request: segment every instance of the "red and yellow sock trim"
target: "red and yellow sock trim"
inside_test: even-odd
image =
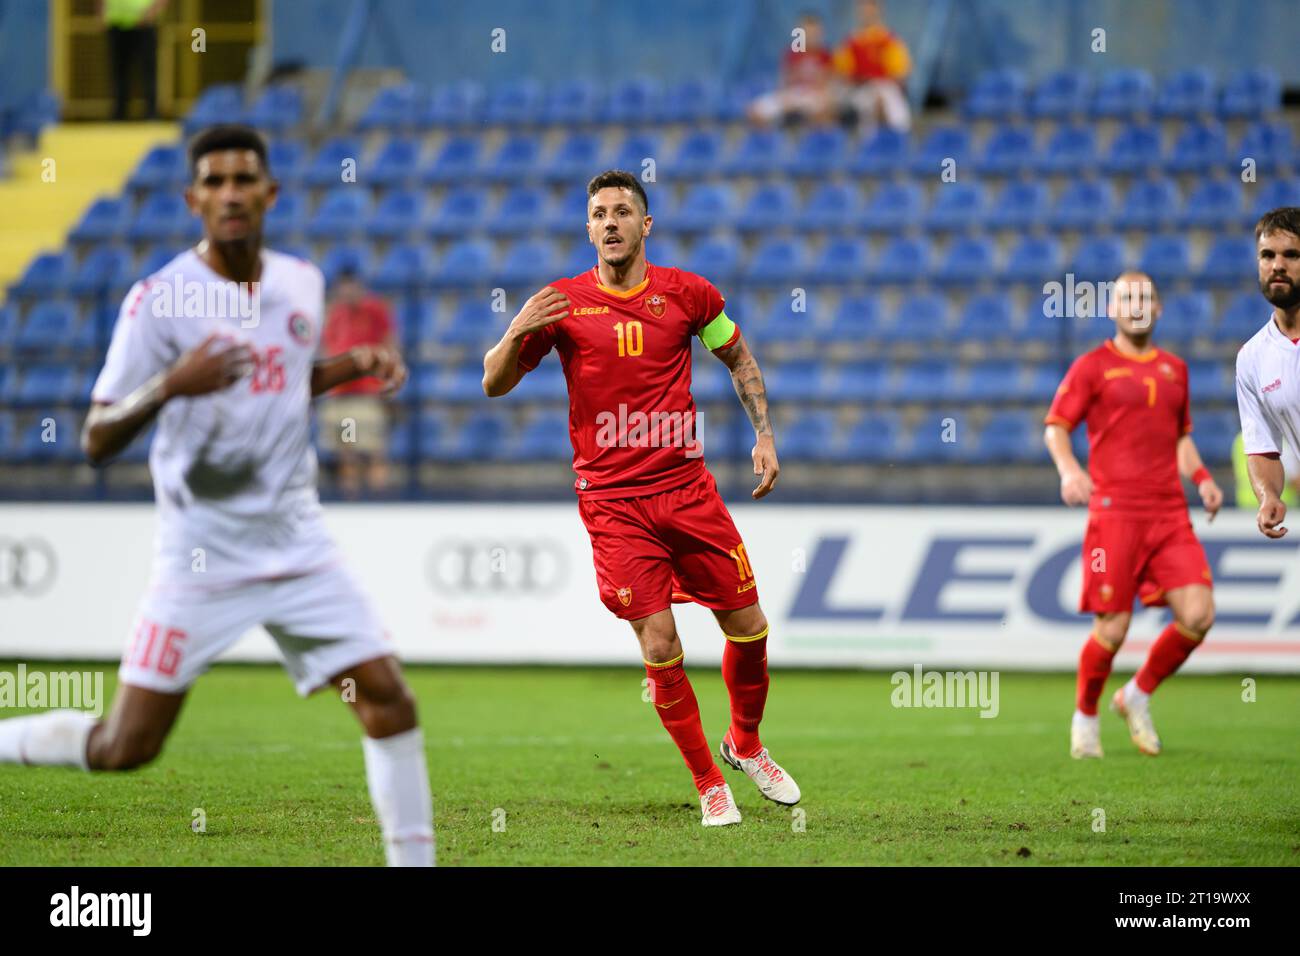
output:
[[[653,669],[663,669],[673,666],[682,662],[684,658],[684,652],[671,660],[663,663],[656,663],[647,661],[643,661],[646,666]]]
[[[738,636],[726,634],[724,635],[728,641],[739,643],[746,643],[756,641],[767,637],[770,629],[770,624],[757,634],[749,636]]]
[[[1199,642],[1204,639],[1205,634],[1199,634],[1187,628],[1176,621],[1172,624],[1179,634],[1192,641]]]

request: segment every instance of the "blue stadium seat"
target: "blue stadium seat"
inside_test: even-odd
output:
[[[803,311],[795,311],[793,297],[777,294],[770,309],[764,314],[746,304],[746,318],[743,328],[744,333],[750,340],[761,339],[765,342],[781,342],[786,344],[818,340],[823,337],[822,330],[818,327],[817,318],[821,311],[817,295],[803,301]]]
[[[843,297],[833,315],[829,331],[829,337],[838,342],[851,343],[860,343],[879,337],[884,324],[881,306],[878,297],[868,294],[856,294]]]
[[[1023,368],[1018,361],[1004,359],[975,363],[968,368],[965,379],[959,383],[956,397],[962,401],[993,403],[1012,401],[1023,398],[1019,383]]]
[[[106,242],[124,237],[130,218],[129,204],[120,198],[101,198],[95,200],[85,213],[69,235],[69,239],[76,244]]]
[[[1154,104],[1154,113],[1157,117],[1169,118],[1193,119],[1213,113],[1215,104],[1214,76],[1210,70],[1205,68],[1188,68],[1176,71],[1168,76],[1162,84]]]
[[[1214,402],[1231,402],[1235,400],[1235,372],[1233,364],[1220,361],[1193,360],[1188,362],[1189,388],[1193,401],[1197,403]],[[1194,425],[1200,425],[1193,414]]]
[[[81,460],[77,422],[73,416],[65,412],[38,416],[18,437],[16,452],[19,459],[39,463],[72,463]],[[45,418],[53,419],[53,428],[47,431]]]
[[[1210,336],[1213,329],[1214,307],[1211,295],[1203,290],[1170,294],[1163,297],[1162,312],[1157,325],[1156,336],[1163,339],[1169,336],[1184,341]]]
[[[1240,427],[1234,412],[1193,413],[1194,430],[1193,436],[1199,452],[1206,463],[1213,465],[1227,464],[1231,461],[1233,444]]]
[[[585,131],[577,131],[571,133],[559,143],[553,153],[543,162],[541,170],[543,178],[552,183],[564,183],[582,179],[589,179],[598,168],[601,142],[597,134]]]
[[[730,224],[736,204],[731,184],[724,182],[708,182],[695,184],[689,188],[678,207],[664,222],[674,231],[685,233],[707,232]]]
[[[957,181],[949,183],[942,183],[935,189],[933,202],[923,217],[923,228],[936,231],[966,231],[981,224],[986,206],[985,188],[978,182]]]
[[[149,247],[141,256],[131,277],[133,281],[150,277],[157,273],[177,256],[180,250],[169,244],[162,244],[155,246]]]
[[[962,115],[969,119],[1004,119],[1020,115],[1025,109],[1027,83],[1023,72],[1013,67],[983,72],[977,76],[962,104]]]
[[[1091,106],[1091,115],[1096,118],[1131,118],[1147,114],[1151,109],[1154,99],[1154,84],[1149,71],[1133,68],[1109,69],[1100,74]]]
[[[940,410],[928,410],[914,425],[900,452],[900,460],[921,463],[950,463],[966,461],[973,452],[975,445],[975,432],[964,414],[944,409]],[[905,370],[905,378],[910,374],[915,374],[918,394],[925,394],[925,386],[930,377],[926,369],[914,367]]]
[[[297,86],[281,85],[273,85],[266,88],[246,113],[244,121],[248,124],[271,133],[281,133],[298,125],[302,120],[304,108],[301,90]]]
[[[426,110],[421,119],[421,125],[427,127],[461,129],[478,126],[483,120],[486,95],[481,84],[466,79],[434,88],[426,106]]]
[[[1173,282],[1189,277],[1190,272],[1190,246],[1187,238],[1183,235],[1171,234],[1157,234],[1149,238],[1139,258],[1138,268],[1149,275],[1158,284]]]
[[[796,177],[822,177],[834,175],[842,171],[848,162],[848,140],[843,130],[837,127],[817,127],[809,130],[795,142],[789,156],[783,164],[786,173]]]
[[[544,94],[541,109],[542,125],[568,127],[594,124],[599,119],[604,103],[604,95],[600,86],[590,79],[571,77],[547,90]]]
[[[104,294],[124,277],[131,274],[131,257],[129,251],[124,248],[115,246],[99,246],[91,251],[77,268],[71,278],[68,286],[72,294],[79,296],[96,296]]]
[[[932,128],[926,137],[916,148],[910,160],[910,168],[914,174],[923,176],[928,175],[938,176],[947,168],[945,164],[955,160],[957,170],[964,168],[971,156],[972,149],[970,129],[964,126],[937,126]]]
[[[437,238],[458,238],[476,231],[484,221],[487,208],[487,195],[485,191],[474,188],[462,188],[448,193],[441,205],[432,215],[426,224],[425,231],[427,235]]]
[[[767,129],[756,129],[748,131],[732,153],[723,159],[720,172],[726,175],[772,176],[779,171],[783,140],[779,132]]]
[[[296,241],[305,227],[307,202],[305,194],[289,190],[284,190],[278,194],[275,204],[266,215],[264,229],[267,239],[273,242]]]
[[[1056,229],[1091,230],[1109,222],[1114,215],[1115,199],[1113,186],[1107,180],[1077,180],[1069,183],[1058,196],[1048,216],[1048,225]]]
[[[17,457],[15,446],[16,428],[14,422],[14,417],[0,410],[0,462],[12,460]],[[3,394],[4,388],[5,370],[0,367],[0,394]]]
[[[850,174],[857,176],[885,176],[906,168],[910,142],[905,134],[883,126],[861,141],[851,153],[848,167]]]
[[[806,254],[803,241],[797,238],[778,236],[770,236],[760,242],[744,271],[744,281],[752,285],[777,285],[791,283],[806,273]]]
[[[808,277],[811,282],[822,284],[846,284],[861,280],[867,273],[868,252],[866,244],[863,240],[854,237],[840,238],[832,237],[826,241],[820,253],[813,257],[813,265]]]
[[[1029,169],[1035,150],[1033,129],[1023,125],[1008,125],[996,128],[990,135],[973,161],[974,169],[982,175],[1017,175]]]
[[[20,406],[39,407],[72,403],[76,401],[80,385],[75,367],[69,365],[44,363],[32,365],[24,369],[16,390],[10,385],[13,403]]]
[[[1138,180],[1133,183],[1116,210],[1114,224],[1117,229],[1151,230],[1171,227],[1179,221],[1179,209],[1180,199],[1176,186],[1168,178]]]
[[[20,278],[9,290],[12,296],[27,298],[45,298],[60,294],[67,289],[72,277],[74,265],[71,255],[64,252],[39,254],[30,262]]]
[[[390,188],[406,187],[414,180],[419,163],[421,146],[418,140],[401,137],[386,140],[373,159],[365,165],[364,170],[359,177],[359,181],[371,186]]]
[[[884,462],[892,460],[896,457],[902,433],[900,418],[896,412],[869,412],[864,415],[846,431],[841,442],[831,447],[831,458],[840,461]]]
[[[486,285],[488,274],[492,264],[492,251],[490,246],[482,240],[461,240],[454,243],[448,248],[433,277],[434,284],[443,287],[468,287]]]
[[[1040,286],[1046,282],[1060,279],[1063,272],[1061,263],[1062,253],[1059,241],[1052,236],[1024,236],[1011,250],[1001,267],[1000,276],[1003,280],[1035,286]]]
[[[997,230],[1013,230],[1018,232],[1045,224],[1049,210],[1048,190],[1044,183],[1035,181],[1012,181],[1007,183],[995,200],[990,203],[985,219],[986,227]]]
[[[149,194],[141,204],[127,228],[126,237],[133,242],[176,240],[186,232],[190,214],[185,202],[179,194],[160,191]]]
[[[500,125],[513,129],[537,123],[543,116],[543,88],[537,80],[530,78],[517,78],[503,83],[489,90],[484,106],[484,121],[490,125]]]
[[[682,138],[675,155],[669,162],[660,166],[660,175],[671,181],[702,177],[711,173],[719,167],[723,150],[723,138],[719,131],[712,129],[696,129],[690,131]]]
[[[243,114],[242,93],[238,84],[216,84],[205,88],[191,108],[184,121],[185,136],[190,136],[202,128],[239,119]]]
[[[178,183],[188,180],[188,163],[184,148],[178,145],[164,145],[151,148],[128,178],[127,186],[129,190],[136,192],[151,192],[162,189],[170,189]]]
[[[975,285],[994,278],[997,271],[995,245],[991,239],[983,235],[958,237],[950,245],[941,262],[935,270],[934,281],[942,285]]]
[[[1238,286],[1248,283],[1253,284],[1257,273],[1255,243],[1253,237],[1229,235],[1216,237],[1211,243],[1198,277],[1201,281],[1211,285]]]
[[[358,120],[357,131],[383,130],[389,132],[401,132],[418,128],[422,111],[426,107],[424,91],[418,84],[408,82],[385,87],[378,90]]]
[[[832,394],[845,401],[868,402],[881,401],[886,398],[890,385],[891,367],[879,360],[869,360],[849,363],[839,366],[833,374],[833,379],[830,386]]]
[[[433,158],[419,173],[420,180],[424,185],[455,184],[465,183],[476,175],[481,164],[481,141],[477,136],[457,135],[449,138]]]
[[[785,226],[795,218],[798,205],[798,198],[792,186],[784,182],[768,182],[757,185],[734,219],[735,227],[742,232],[754,232],[767,231]]]
[[[515,242],[502,257],[498,258],[492,269],[492,281],[506,288],[524,286],[533,289],[556,278],[557,263],[553,246],[549,241],[538,239],[528,239]]]
[[[764,375],[769,392],[779,401],[803,401],[816,400],[827,396],[829,392],[824,383],[826,364],[819,360],[809,360],[805,359],[780,363],[770,367]]]
[[[1113,280],[1128,264],[1124,242],[1117,236],[1086,236],[1076,249],[1070,270],[1075,275],[1076,281],[1085,280],[1095,282],[1104,282]]]
[[[374,239],[399,240],[414,236],[425,217],[424,190],[395,190],[386,193],[366,222],[364,227],[367,237]]]
[[[597,262],[597,253],[591,244],[584,240],[573,243],[561,261],[559,269],[559,277],[573,277],[589,271],[595,267]]]
[[[1102,169],[1109,174],[1135,174],[1159,168],[1161,160],[1161,138],[1158,126],[1145,123],[1130,123],[1121,129],[1113,139],[1108,152],[1101,164]]]
[[[923,203],[923,195],[920,187],[913,182],[900,183],[884,183],[868,198],[859,218],[862,228],[875,232],[895,232],[915,225],[919,218]]]
[[[985,343],[1009,341],[1016,338],[1018,331],[1010,299],[1005,292],[974,295],[963,306],[953,335],[957,340]]]
[[[543,411],[535,416],[523,429],[519,437],[516,454],[519,459],[529,461],[552,460],[569,460],[572,456],[572,447],[569,435],[568,416],[561,411]],[[532,378],[531,374],[524,379]]]
[[[587,219],[588,198],[585,185],[571,189],[554,200],[544,215],[543,225],[545,230],[553,236],[586,241],[585,223]],[[656,218],[656,232],[665,228],[664,224]],[[656,206],[651,206],[657,218],[662,211]]]
[[[925,281],[931,277],[929,244],[918,238],[897,236],[887,242],[875,260],[869,265],[867,278],[880,282],[906,284]]]
[[[10,305],[0,305],[0,353],[9,347],[17,327],[17,317],[15,308]],[[0,395],[4,394],[3,381],[0,381]],[[5,368],[1,364],[0,369]]]
[[[621,124],[643,124],[657,122],[663,94],[662,87],[657,80],[647,77],[633,77],[617,83],[610,92],[603,121]]]
[[[548,194],[540,187],[526,186],[517,186],[508,190],[496,208],[486,217],[485,230],[488,235],[496,237],[516,237],[536,232],[542,224],[548,205]]]
[[[1184,228],[1220,229],[1231,226],[1235,228],[1242,219],[1243,195],[1241,183],[1235,179],[1210,179],[1199,182],[1190,194],[1177,219],[1177,224]]]
[[[971,462],[988,464],[1003,463],[1017,463],[1037,460],[1044,454],[1039,439],[1041,429],[1036,415],[1022,411],[1000,411],[993,414],[980,431],[970,457]]]
[[[634,130],[626,134],[622,141],[614,145],[603,167],[628,170],[639,176],[647,169],[646,162],[650,160],[656,163],[661,155],[661,142],[658,135],[650,132]]]
[[[517,133],[509,136],[479,170],[479,178],[494,182],[511,183],[527,178],[531,178],[534,170],[540,166],[540,155],[541,147],[539,138],[531,134]]]
[[[451,321],[439,331],[437,341],[446,345],[477,347],[497,338],[509,318],[492,312],[489,303],[473,297],[460,302],[452,313]]]
[[[1261,329],[1270,320],[1271,308],[1256,291],[1239,293],[1231,299],[1220,320],[1213,330],[1214,342],[1243,344]]]
[[[735,239],[730,237],[715,237],[697,241],[692,247],[685,266],[687,270],[709,278],[715,286],[722,286],[735,278],[739,269],[740,251],[739,246]]]
[[[500,460],[505,457],[506,446],[510,439],[510,422],[500,410],[474,412],[470,415],[456,432],[449,436],[450,441],[441,445],[440,452],[442,456],[454,461]]]
[[[949,310],[947,297],[933,292],[917,292],[905,296],[897,305],[891,323],[882,330],[882,337],[888,341],[898,342],[935,341],[946,337],[949,333]]]
[[[784,452],[792,459],[814,461],[826,460],[835,435],[835,422],[834,413],[828,410],[819,409],[802,412],[792,419],[782,431]]]
[[[1228,161],[1227,137],[1223,127],[1216,122],[1192,124],[1185,126],[1174,142],[1164,162],[1166,170],[1176,173],[1207,173],[1224,168]],[[1239,167],[1234,162],[1234,172],[1239,172]]]
[[[1270,67],[1245,69],[1229,76],[1223,86],[1219,103],[1219,114],[1223,119],[1240,118],[1256,118],[1273,114],[1280,110],[1282,99],[1282,86],[1278,72]]]
[[[698,124],[718,118],[721,92],[716,81],[709,78],[687,78],[674,83],[664,90],[660,106],[660,118],[667,123]]]
[[[399,324],[402,331],[403,347],[410,354],[426,351],[426,346],[432,344],[436,338],[436,331],[440,323],[440,316],[437,297],[424,297],[417,299],[407,299],[401,306],[401,319]]]
[[[1252,124],[1244,133],[1236,150],[1232,155],[1231,162],[1239,168],[1240,162],[1246,158],[1253,159],[1258,172],[1271,173],[1281,170],[1294,170],[1297,165],[1292,129],[1288,123],[1260,121]]]
[[[325,194],[316,210],[307,220],[304,226],[304,233],[311,239],[344,239],[359,235],[370,214],[369,192],[353,184],[338,187]]]
[[[1039,405],[1045,414],[1049,403],[1053,398],[1066,372],[1065,367],[1057,363],[1046,363],[1030,367],[1028,384],[1025,390],[1024,399]],[[1076,351],[1081,353],[1094,347],[1099,343],[1093,337],[1076,341]],[[1082,433],[1084,429],[1078,428],[1076,434]],[[1046,321],[1040,316],[1038,321]]]
[[[341,272],[347,271],[367,279],[372,271],[371,253],[368,245],[339,244],[329,248],[321,258],[319,265],[328,287],[332,287]]]
[[[306,149],[301,141],[286,139],[277,139],[268,144],[268,152],[267,161],[272,175],[279,183],[281,190],[298,187],[305,171],[306,157]]]
[[[1284,206],[1300,206],[1300,180],[1272,178],[1255,186],[1252,208],[1241,225],[1252,229],[1257,220],[1267,211]]]
[[[346,170],[351,169],[354,173],[362,155],[362,147],[359,140],[351,136],[337,136],[325,141],[305,166],[303,173],[303,180],[306,185],[316,188],[337,187],[345,184],[343,176]],[[346,183],[356,189],[356,183]]]
[[[378,291],[391,294],[406,291],[412,291],[427,283],[434,270],[433,258],[428,247],[417,243],[396,243],[389,248],[371,274],[369,282]]]
[[[79,330],[76,311],[71,303],[60,301],[42,301],[33,306],[25,322],[19,327],[13,340],[13,346],[19,353],[46,354],[76,347],[93,348],[93,335],[89,336]]]
[[[861,198],[857,189],[851,183],[827,182],[817,186],[802,209],[795,215],[793,224],[800,230],[823,232],[847,229],[856,223],[860,214]]]
[[[1029,100],[1029,112],[1031,116],[1043,119],[1066,120],[1077,118],[1086,111],[1091,93],[1091,78],[1081,69],[1064,69],[1048,74],[1037,84]]]
[[[1039,173],[1075,174],[1094,169],[1099,165],[1098,151],[1095,128],[1089,125],[1073,124],[1059,127],[1048,139],[1043,147],[1033,159],[1033,168]]]

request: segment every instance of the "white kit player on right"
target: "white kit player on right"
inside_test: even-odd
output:
[[[57,711],[0,721],[0,762],[77,766],[89,770],[131,769],[156,757],[193,682],[248,630],[261,624],[274,638],[298,693],[305,696],[326,685],[346,686],[363,729],[364,764],[390,865],[433,865],[432,799],[414,698],[403,679],[383,624],[325,529],[316,488],[316,459],[310,434],[311,399],[344,382],[374,374],[395,390],[407,376],[400,357],[383,347],[363,347],[333,358],[317,360],[324,308],[324,279],[315,264],[261,247],[261,223],[276,194],[260,135],[242,126],[217,126],[199,134],[191,146],[190,209],[203,218],[205,239],[132,288],[121,307],[104,366],[94,388],[82,445],[97,465],[119,452],[156,417],[157,427],[149,457],[158,516],[152,578],[127,641],[112,711],[102,724],[80,711]]]

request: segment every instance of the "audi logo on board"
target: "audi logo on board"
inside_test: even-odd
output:
[[[563,549],[555,542],[543,539],[529,540],[466,540],[448,539],[434,543],[425,566],[430,585],[437,591],[449,595],[539,596],[562,587],[567,570]]]
[[[0,598],[21,594],[27,596],[38,596],[49,590],[56,577],[57,563],[53,547],[43,539],[35,537],[17,538],[0,535]]]

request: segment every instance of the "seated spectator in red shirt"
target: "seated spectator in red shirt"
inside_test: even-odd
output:
[[[382,382],[368,376],[337,387],[321,400],[318,412],[322,438],[338,457],[338,479],[341,493],[348,498],[359,498],[364,491],[381,492],[388,487],[388,409],[381,395]],[[333,303],[329,309],[321,344],[323,357],[340,354],[358,346],[373,345],[398,349],[389,306],[384,300],[369,293],[355,273],[345,271],[336,278]]]
[[[816,13],[806,12],[800,18],[799,27],[803,33],[797,35],[792,31],[791,43],[782,60],[780,87],[755,99],[750,105],[749,116],[753,122],[769,125],[777,121],[808,120],[821,123],[832,119],[835,105],[832,83],[834,71],[831,53],[825,45],[822,21]]]
[[[850,85],[845,104],[856,113],[860,124],[873,126],[882,121],[895,130],[905,132],[910,128],[911,116],[904,85],[911,70],[911,59],[906,45],[885,26],[879,4],[874,0],[860,0],[858,7],[859,29],[837,51],[834,58],[835,67]]]

